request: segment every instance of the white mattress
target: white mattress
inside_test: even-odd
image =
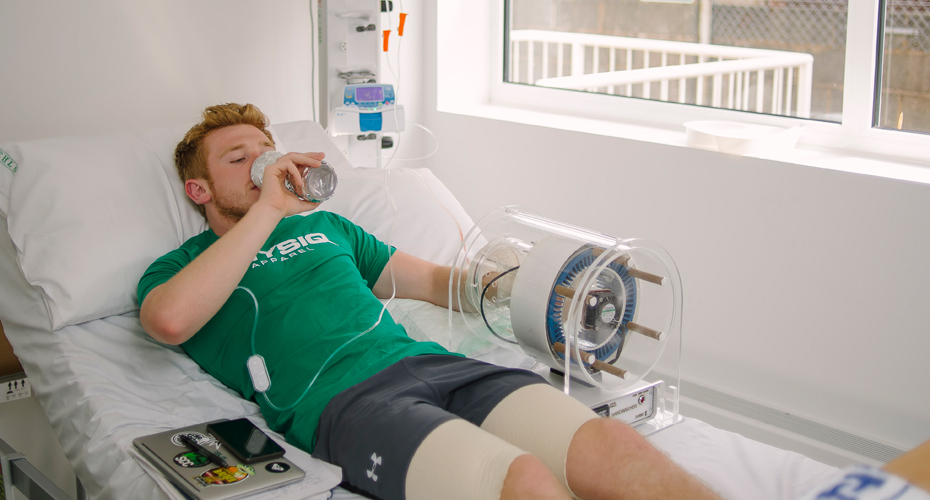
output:
[[[158,345],[143,332],[136,312],[67,327],[54,333],[18,330],[12,334],[19,357],[25,361],[33,386],[89,498],[165,499],[164,495],[128,453],[132,438],[213,419],[249,416],[262,421],[256,405],[241,398],[207,374],[179,349]],[[792,452],[784,451],[720,430],[692,418],[652,435],[648,438],[669,456],[727,498],[792,499],[836,470]],[[497,349],[478,356],[509,365],[520,364],[524,359],[508,351]],[[402,317],[414,315],[411,311],[429,309],[435,306],[399,301],[396,306],[408,311]],[[340,489],[333,498],[362,498]],[[442,315],[432,311],[435,320]]]

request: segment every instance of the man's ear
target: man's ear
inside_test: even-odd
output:
[[[205,179],[190,179],[185,182],[185,191],[188,197],[198,205],[204,205],[212,200],[212,195]]]

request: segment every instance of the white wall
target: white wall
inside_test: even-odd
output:
[[[259,106],[275,123],[312,118],[310,9],[308,0],[278,0],[270,3],[247,0],[168,0],[153,2],[44,0],[39,2],[0,0],[0,110],[0,143],[59,135],[87,134],[131,130],[196,121],[202,108],[221,102],[250,102]]]
[[[427,123],[442,140],[443,149],[428,163],[475,218],[508,203],[528,206],[549,217],[623,237],[643,237],[662,243],[674,257],[682,275],[685,305],[684,316],[683,395],[687,395],[689,381],[906,450],[930,437],[930,365],[926,361],[930,346],[926,316],[930,285],[930,185],[575,132],[436,111],[435,92],[425,101]],[[433,25],[424,72],[428,89],[435,89],[436,69],[458,59],[435,50],[462,38],[450,24]],[[481,42],[489,37],[481,11],[466,30],[480,54]],[[482,9],[474,3],[457,3],[463,10]]]

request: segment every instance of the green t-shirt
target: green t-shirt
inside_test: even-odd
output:
[[[374,324],[382,310],[382,303],[370,292],[394,250],[340,216],[322,210],[305,216],[287,217],[280,222],[250,266],[239,285],[254,293],[259,305],[257,330],[252,333],[256,310],[252,297],[244,290],[236,289],[217,314],[198,332],[182,345],[188,354],[209,373],[247,398],[257,402],[270,427],[284,434],[289,442],[309,452],[315,447],[319,418],[325,406],[333,396],[407,356],[449,353],[442,346],[431,342],[415,342],[386,312],[377,328],[338,350],[348,341]],[[140,279],[138,294],[140,305],[151,290],[170,279],[219,238],[212,230],[207,230],[155,261]],[[278,409],[288,407],[299,399],[329,356],[338,351],[326,364],[306,396],[292,409],[277,412],[254,390],[246,366],[246,359],[253,354],[253,341],[255,353],[264,357],[271,379],[267,396]]]

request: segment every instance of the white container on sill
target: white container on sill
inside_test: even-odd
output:
[[[794,149],[803,131],[803,126],[797,126],[788,128],[723,121],[693,121],[685,123],[687,144],[692,147],[723,152],[728,154],[741,155],[762,156],[780,153]]]

